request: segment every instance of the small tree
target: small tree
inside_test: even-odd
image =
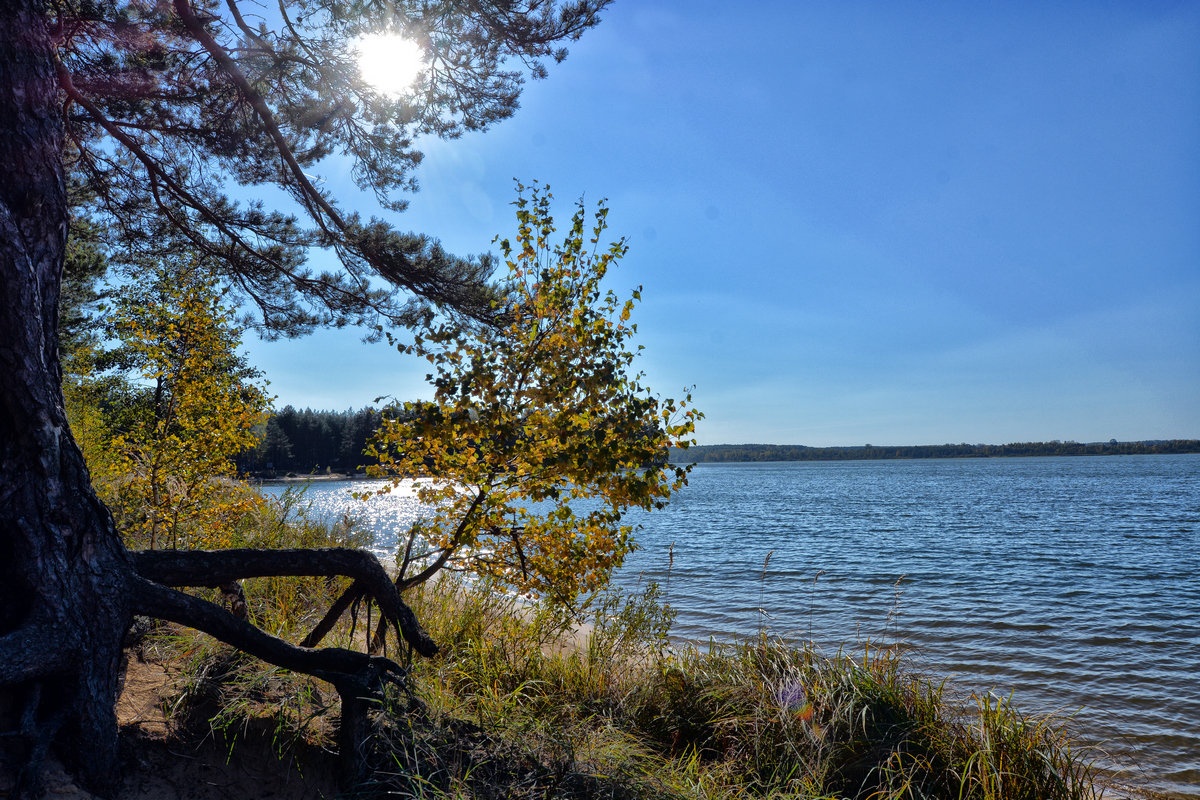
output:
[[[658,399],[643,384],[644,374],[632,370],[637,349],[629,349],[636,326],[629,321],[641,289],[623,301],[600,283],[627,249],[624,239],[600,249],[608,208],[600,203],[587,239],[585,204],[578,202],[564,241],[552,246],[551,192],[536,185],[529,191],[519,186],[516,241],[498,240],[508,271],[501,326],[439,326],[400,350],[424,356],[432,365],[433,402],[403,404],[386,420],[368,452],[380,460],[372,475],[415,480],[418,498],[433,510],[413,528],[400,554],[400,589],[428,580],[442,568],[462,569],[501,580],[519,590],[567,601],[602,584],[633,547],[632,527],[621,523],[626,510],[663,508],[672,492],[685,485],[688,469],[667,463],[669,447],[688,447],[698,414],[687,394],[682,400]]]
[[[122,344],[118,355],[130,366],[138,382],[131,385],[122,428],[109,444],[117,459],[115,479],[118,489],[113,509],[128,539],[143,546],[204,547],[220,544],[223,519],[245,511],[250,495],[225,492],[220,480],[235,475],[234,457],[255,444],[254,426],[263,421],[269,400],[255,370],[247,367],[237,351],[241,332],[211,279],[201,270],[159,268],[151,283],[122,292],[116,301],[110,327]]]

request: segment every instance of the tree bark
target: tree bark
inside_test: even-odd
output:
[[[56,330],[67,213],[62,164],[62,131],[50,18],[42,2],[0,0],[0,227],[0,281],[4,287],[0,311],[0,680],[21,715],[21,732],[9,756],[22,760],[21,790],[31,792],[50,735],[60,729],[65,753],[87,752],[90,757],[73,765],[86,784],[102,791],[112,790],[117,776],[115,704],[121,643],[129,616],[123,583],[130,566],[109,514],[92,491],[84,461],[69,432],[63,404]]]

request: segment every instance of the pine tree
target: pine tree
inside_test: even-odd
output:
[[[97,498],[65,415],[58,338],[59,303],[68,217],[64,156],[70,141],[70,168],[96,196],[102,219],[134,262],[140,250],[162,258],[198,250],[259,315],[265,332],[286,336],[324,324],[421,322],[436,307],[483,319],[490,316],[489,261],[453,258],[431,239],[348,213],[311,176],[330,153],[346,154],[361,188],[377,192],[393,210],[404,206],[393,192],[414,188],[415,135],[453,135],[485,128],[515,112],[523,74],[545,75],[544,58],[561,59],[561,46],[595,24],[605,1],[358,4],[347,0],[282,0],[275,25],[256,21],[257,4],[187,0],[0,0],[0,321],[0,695],[0,707],[15,707],[19,735],[4,739],[10,767],[20,769],[17,796],[36,797],[42,761],[52,746],[87,787],[110,794],[119,781],[115,705],[121,643],[134,613],[189,624],[280,666],[326,676],[342,694],[344,750],[352,757],[362,726],[363,703],[399,665],[367,654],[294,647],[174,587],[224,582],[249,574],[349,574],[370,587],[378,605],[419,654],[437,651],[373,557],[356,552],[190,554],[131,553],[123,546],[108,509]],[[400,29],[423,44],[429,53],[424,83],[409,98],[389,98],[362,83],[349,44],[362,32]],[[280,187],[300,211],[295,215],[229,199],[228,185]],[[322,248],[333,251],[341,270],[319,273],[304,266],[308,252]]]

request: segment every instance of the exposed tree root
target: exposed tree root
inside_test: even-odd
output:
[[[303,647],[316,647],[333,628],[344,613],[363,597],[364,590],[361,584],[356,581],[344,591],[331,606],[326,614],[299,645]]]
[[[333,647],[316,649],[299,647],[269,634],[211,602],[153,583],[142,578],[134,578],[131,586],[136,613],[152,616],[195,628],[269,663],[326,680],[338,688],[364,692],[369,696],[373,688],[388,680],[401,680],[404,675],[403,668],[388,659],[343,648]]]
[[[438,648],[400,596],[391,578],[373,555],[365,551],[345,548],[271,550],[237,549],[217,551],[144,551],[131,554],[137,574],[152,582],[169,586],[220,586],[243,578],[291,576],[345,576],[354,578],[358,591],[370,595],[377,603],[385,619],[397,627],[402,637],[418,653],[425,656],[435,656]],[[351,605],[339,598],[331,612],[338,611],[331,624]],[[152,608],[141,613],[156,616]],[[311,636],[304,641],[310,643]]]
[[[16,789],[18,796],[26,795],[35,796],[39,788],[39,780],[41,771],[52,742],[65,720],[65,713],[60,708],[50,715],[40,714],[43,697],[44,682],[35,681],[25,698],[25,706],[21,713],[20,738],[24,747],[24,760],[17,777]]]
[[[367,709],[389,683],[405,688],[406,672],[400,665],[384,657],[337,647],[316,648],[307,645],[318,642],[355,600],[368,596],[379,606],[384,622],[419,654],[433,656],[439,649],[401,598],[389,574],[371,553],[343,548],[299,550],[149,551],[130,553],[123,591],[128,615],[144,615],[195,628],[271,664],[328,681],[337,689],[342,701],[342,720],[338,739],[347,780],[356,781],[363,778]],[[59,741],[60,729],[73,726],[85,746],[105,752],[112,749],[115,769],[115,725],[109,725],[112,709],[94,707],[110,677],[65,626],[64,637],[55,636],[56,621],[35,613],[18,629],[0,637],[0,687],[10,687],[20,706],[15,728],[4,737],[11,767],[19,769],[16,798],[36,798],[39,792],[39,772],[52,743]],[[233,590],[244,577],[347,576],[355,581],[321,622],[325,629],[298,646],[266,633],[237,614],[171,586],[210,586]],[[115,787],[115,779],[102,764],[92,787],[102,792]]]

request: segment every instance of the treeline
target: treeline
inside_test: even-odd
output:
[[[372,407],[359,410],[335,411],[305,409],[299,410],[290,405],[271,415],[258,432],[258,441],[255,447],[238,456],[239,472],[263,475],[310,474],[330,472],[351,474],[374,462],[363,454],[369,439],[381,425],[382,413]]]
[[[263,476],[316,474],[329,472],[352,474],[375,462],[363,454],[368,441],[381,425],[382,413],[374,408],[340,411],[297,409],[290,405],[272,414],[258,430],[257,445],[237,457],[239,472]],[[1070,441],[1026,442],[995,445],[959,443],[942,445],[813,447],[801,445],[743,444],[693,446],[686,450],[671,450],[671,462],[710,463],[1011,457],[1200,453],[1200,439],[1088,443]]]
[[[361,473],[366,466],[376,465],[379,461],[364,454],[368,442],[382,424],[384,413],[374,408],[340,411],[301,409],[289,405],[271,415],[255,429],[257,440],[253,447],[238,454],[235,460],[238,473],[260,478],[269,478],[333,473],[348,474]],[[392,408],[385,412],[390,416],[404,413]],[[664,450],[659,465],[668,463]]]
[[[797,461],[870,461],[874,459],[925,458],[1008,458],[1034,456],[1132,456],[1200,452],[1200,439],[1175,439],[1140,441],[1111,440],[1084,444],[1077,441],[1022,441],[1001,445],[947,444],[942,445],[815,447],[803,445],[695,445],[686,450],[671,450],[671,462],[723,463]],[[238,457],[238,468],[241,473],[263,476],[332,473],[354,474],[375,461],[364,454],[368,442],[384,418],[378,409],[336,411],[297,409],[288,404],[258,428],[258,444]]]
[[[952,444],[909,446],[885,446],[811,447],[800,445],[747,444],[694,446],[686,450],[672,450],[672,461],[691,461],[703,463],[909,459],[1055,456],[1166,454],[1200,453],[1200,440],[1188,440],[1161,440],[1132,442],[1082,443],[1070,441],[1028,442],[997,445],[979,444]]]

